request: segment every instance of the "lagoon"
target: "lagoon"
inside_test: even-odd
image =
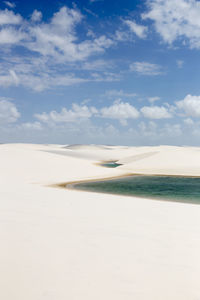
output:
[[[90,181],[82,183],[77,183],[73,185],[74,188],[80,190],[85,190],[95,192],[114,194],[132,196],[142,197],[146,198],[162,200],[179,202],[200,204],[200,178],[198,177],[169,176],[160,176],[138,175],[133,175],[135,176],[130,176],[112,179],[109,179],[97,181]]]

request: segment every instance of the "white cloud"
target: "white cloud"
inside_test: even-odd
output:
[[[132,39],[132,38],[129,32],[124,31],[120,30],[116,30],[114,39],[121,42],[126,41],[131,41]]]
[[[4,1],[5,5],[6,5],[10,8],[15,8],[16,6],[16,4],[12,2],[6,1]]]
[[[184,123],[189,126],[190,126],[194,125],[194,121],[190,118],[188,118],[184,120]]]
[[[79,84],[91,81],[95,82],[106,81],[110,82],[113,81],[117,81],[120,79],[119,74],[112,72],[104,72],[103,67],[99,65],[100,70],[96,73],[92,73],[90,69],[89,75],[82,74],[81,73],[82,77],[80,77],[80,73],[81,72],[77,73],[76,66],[78,70],[82,69],[82,63],[80,68],[78,64],[72,66],[65,64],[59,64],[55,63],[51,59],[45,58],[38,58],[34,57],[30,60],[29,58],[24,57],[23,61],[19,58],[14,57],[10,57],[10,61],[2,62],[0,68],[0,85],[5,87],[15,85],[23,86],[32,89],[37,92],[43,91],[47,89],[53,89],[56,87],[61,87]],[[6,71],[11,68],[15,75],[15,81],[13,76],[11,76],[10,71]],[[83,67],[83,69],[87,68],[92,67],[88,65]]]
[[[17,121],[17,120],[20,116],[20,114],[17,109],[15,105],[10,101],[5,99],[0,100],[0,125],[5,124],[13,123]]]
[[[154,96],[156,97],[149,97],[148,100],[150,103],[153,103],[160,100],[160,97]]]
[[[102,81],[107,82],[119,81],[121,77],[121,74],[120,73],[108,72],[104,71],[106,72],[96,73],[98,72],[92,73],[91,74],[91,81],[102,82]]]
[[[114,41],[109,38],[105,35],[102,35],[98,37],[90,37],[90,39],[82,39],[82,41],[78,41],[78,37],[76,31],[76,26],[82,22],[84,16],[76,9],[71,9],[65,6],[53,15],[50,22],[39,24],[34,24],[31,22],[26,22],[26,26],[17,27],[15,28],[8,26],[3,28],[3,30],[7,30],[9,34],[11,30],[16,30],[12,36],[14,40],[21,41],[21,36],[26,37],[22,45],[26,48],[33,52],[36,52],[43,56],[50,56],[54,58],[54,60],[62,62],[69,62],[83,60],[94,54],[103,53],[105,50],[113,45]],[[19,15],[15,15],[13,12],[6,9],[6,10],[0,12],[0,25],[16,25],[22,23],[22,17]],[[31,19],[36,22],[40,21],[42,16],[41,12],[34,10]],[[14,44],[11,37],[6,43]]]
[[[66,86],[78,83],[90,81],[114,81],[119,80],[119,74],[108,71],[113,68],[112,62],[107,63],[102,59],[90,59],[90,57],[103,53],[115,43],[112,39],[107,37],[107,35],[93,36],[87,37],[87,29],[84,36],[80,40],[77,31],[77,25],[82,24],[84,17],[79,10],[75,8],[71,9],[65,6],[55,13],[49,21],[40,23],[42,15],[39,11],[35,10],[32,15],[30,20],[25,20],[19,15],[14,14],[11,10],[0,10],[0,43],[1,47],[0,52],[1,57],[0,78],[0,85],[6,87],[6,86],[19,85],[25,86],[39,92],[56,86]],[[16,55],[15,46],[20,46],[28,55],[24,56],[19,53]],[[80,70],[85,70],[89,72],[80,76]]]
[[[82,83],[90,81],[96,81],[90,76],[83,76],[82,78],[78,76],[77,72],[70,72],[70,68],[68,71],[62,64],[54,65],[54,61],[46,59],[35,57],[34,56],[30,61],[30,57],[24,57],[22,62],[21,57],[10,57],[10,59],[6,61],[6,53],[5,56],[5,61],[3,58],[0,67],[0,86],[6,87],[14,85],[22,86],[33,89],[34,91],[38,92],[42,91],[46,89],[52,89],[56,87],[64,86],[68,86]]]
[[[40,24],[36,26],[30,27],[30,36],[32,37],[32,41],[30,42],[27,41],[26,46],[32,51],[37,52],[44,56],[49,56],[54,57],[54,59],[58,61],[69,62],[83,60],[94,54],[103,52],[113,44],[112,40],[103,35],[93,39],[85,40],[78,42],[78,38],[76,34],[75,29],[76,25],[82,21],[83,17],[81,13],[78,10],[65,7],[62,7],[58,12],[54,14],[50,22],[45,24]]]
[[[11,28],[4,28],[0,30],[0,45],[7,44],[7,45],[10,44],[10,45],[17,44],[25,38],[28,36],[24,33],[16,30],[16,29],[9,27]]]
[[[0,10],[0,26],[5,25],[17,25],[21,23],[22,21],[22,17],[20,15],[16,14],[12,11],[7,9],[3,10]]]
[[[40,11],[36,10],[34,10],[31,16],[31,21],[34,22],[40,22],[42,18],[42,13]]]
[[[90,143],[107,143],[109,138],[109,143],[126,144],[130,144],[133,139],[136,145],[159,144],[165,143],[172,144],[186,143],[191,139],[195,143],[197,135],[199,136],[199,122],[194,123],[192,119],[189,118],[182,120],[180,124],[175,123],[171,119],[169,123],[164,120],[162,122],[151,120],[152,116],[156,119],[161,118],[161,112],[164,119],[166,116],[161,110],[150,111],[148,117],[150,120],[137,121],[133,127],[114,126],[112,120],[117,120],[123,125],[127,125],[127,121],[138,118],[140,113],[130,103],[118,101],[114,102],[111,106],[98,108],[83,104],[73,104],[71,108],[63,108],[59,111],[54,111],[39,113],[35,115],[36,120],[23,123],[15,122],[19,119],[20,115],[13,101],[0,96],[0,122],[1,126],[0,135],[2,141],[7,141],[12,138],[12,141],[36,142],[57,143],[64,143],[62,141],[83,143],[86,141]],[[99,122],[98,118],[103,118],[107,120],[98,126]],[[97,124],[95,125],[96,120]]]
[[[1,75],[0,73],[0,86],[5,87],[11,86],[15,85],[13,86],[18,86],[20,81],[14,70],[10,70],[8,74],[5,74]]]
[[[144,116],[144,117],[152,119],[162,119],[171,118],[172,116],[172,114],[163,106],[145,106],[141,108],[141,111]]]
[[[200,96],[197,96],[187,95],[183,100],[179,101],[176,102],[177,107],[180,109],[184,111],[185,115],[193,117],[200,117]]]
[[[155,122],[151,121],[150,121],[147,123],[146,123],[142,121],[138,124],[139,134],[142,136],[149,137],[147,136],[151,137],[156,136],[158,133],[157,128],[157,124]]]
[[[154,76],[157,75],[162,74],[161,70],[161,66],[147,62],[135,62],[130,65],[130,70],[134,72],[136,72],[142,75]]]
[[[185,39],[188,41],[191,48],[200,48],[200,17],[199,19],[200,11],[200,2],[195,0],[176,0],[178,1],[170,0],[151,0],[147,2],[149,9],[149,11],[143,14],[143,19],[151,19],[154,23],[156,31],[160,34],[162,38],[166,43],[171,44],[176,40],[182,40],[184,44]]]
[[[130,30],[138,36],[138,37],[143,39],[146,38],[147,33],[148,29],[146,26],[140,25],[133,21],[129,20],[124,20],[124,23],[128,26]]]
[[[172,136],[170,137],[177,137],[182,135],[183,134],[182,129],[180,124],[164,124],[166,125],[162,128],[161,132],[164,137],[168,136],[168,137]]]
[[[112,106],[107,107],[103,107],[100,111],[100,116],[104,118],[112,119],[116,119],[119,120],[122,125],[127,125],[127,120],[130,119],[135,119],[139,117],[139,113],[137,109],[133,106],[127,102],[115,101]]]
[[[41,123],[36,121],[37,122],[34,122],[30,123],[32,122],[23,123],[19,125],[18,124],[18,129],[33,130],[42,130],[42,126]]]
[[[26,74],[21,74],[19,78],[20,78],[21,85],[23,85],[27,87],[29,87],[35,91],[38,92],[44,91],[46,89],[51,89],[52,87],[61,86],[68,86],[85,82],[88,80],[82,78],[76,77],[72,74],[71,75],[65,74],[63,76],[58,74],[49,74],[45,73],[43,74],[38,75],[40,76],[34,75],[30,75],[26,76]]]
[[[72,109],[62,108],[61,111],[62,112],[52,111],[49,113],[43,112],[45,113],[39,114],[35,114],[35,116],[39,121],[50,124],[55,123],[68,123],[79,122],[83,120],[86,120],[92,117],[93,114],[97,112],[96,108],[92,107],[89,107],[85,105],[80,106],[80,105],[74,103],[73,105],[72,103]]]
[[[174,144],[172,145],[179,143],[179,139],[178,141],[177,138],[182,136],[183,132],[180,124],[172,124],[166,123],[162,126],[158,126],[155,122],[152,121],[148,122],[140,122],[138,125],[138,130],[137,132],[141,138],[144,142],[145,146],[148,140],[152,146],[152,143],[159,144],[163,143],[166,144]]]
[[[54,14],[49,24],[48,23],[40,24],[36,26],[30,27],[30,34],[32,38],[32,42],[26,45],[30,50],[38,52],[42,55],[48,55],[57,57],[59,53],[62,58],[64,54],[69,51],[74,55],[75,50],[75,46],[73,42],[76,40],[76,35],[75,37],[74,32],[75,26],[82,20],[82,15],[77,11],[73,9],[68,9],[67,7],[63,7],[58,12]],[[71,54],[69,58],[71,60]]]
[[[88,120],[94,116],[97,118],[115,119],[119,121],[123,125],[127,125],[127,119],[135,119],[139,117],[139,113],[137,109],[130,104],[118,101],[115,101],[111,106],[98,109],[95,107],[82,104],[81,105],[74,103],[71,109],[62,108],[60,112],[52,111],[48,113],[44,112],[40,114],[35,114],[35,118],[41,122],[45,123],[51,126],[56,124],[73,123],[77,123]]]
[[[135,93],[128,93],[122,90],[118,90],[112,89],[114,90],[108,90],[105,92],[105,96],[109,98],[118,97],[129,98],[133,98],[137,96],[137,94]]]
[[[112,67],[113,67],[112,62],[109,62],[101,59],[97,59],[97,60],[88,61],[83,63],[81,66],[84,70],[103,71]]]

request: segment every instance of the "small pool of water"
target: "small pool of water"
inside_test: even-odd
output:
[[[75,189],[97,192],[115,194],[141,197],[155,199],[159,199],[163,200],[180,202],[193,203],[200,204],[200,178],[196,177],[157,176],[152,176],[137,175],[131,176],[115,179],[100,181],[80,183],[73,185]]]
[[[101,166],[109,168],[115,168],[120,166],[123,164],[119,164],[114,161],[110,161],[112,162],[105,162],[100,164]]]

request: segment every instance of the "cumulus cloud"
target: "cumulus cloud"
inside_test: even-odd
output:
[[[42,130],[42,126],[40,122],[36,121],[37,122],[29,122],[23,123],[19,125],[18,124],[18,129],[24,129],[29,131],[30,130],[37,130],[35,131],[40,130]]]
[[[74,103],[73,105],[72,103],[72,108],[68,110],[67,108],[62,108],[60,112],[54,111],[50,111],[52,112],[48,113],[45,112],[41,114],[35,114],[35,116],[38,120],[42,122],[51,124],[52,123],[68,123],[79,122],[83,120],[86,120],[92,117],[93,114],[97,112],[96,108],[92,107],[89,107],[85,105],[79,105]]]
[[[161,66],[147,62],[135,62],[130,65],[130,70],[137,73],[141,75],[153,76],[157,75],[162,74],[161,70]]]
[[[160,125],[157,124],[153,121],[145,122],[143,121],[138,124],[138,129],[136,134],[140,137],[144,144],[150,143],[150,145],[155,144],[166,144],[166,143],[170,144],[175,145],[179,144],[179,137],[183,138],[183,131],[181,125],[176,123],[165,123],[161,125],[159,124]]]
[[[134,143],[140,144],[174,143],[178,144],[182,140],[187,143],[186,135],[190,137],[199,134],[199,122],[195,123],[190,117],[181,120],[181,124],[177,124],[176,120],[165,121],[159,122],[159,119],[167,119],[172,117],[171,107],[162,107],[150,106],[142,107],[140,111],[128,102],[123,102],[120,100],[114,102],[109,106],[105,106],[98,108],[88,104],[88,101],[84,101],[80,104],[74,103],[70,108],[64,107],[59,111],[55,110],[48,112],[39,113],[34,115],[35,119],[24,123],[17,122],[20,116],[20,114],[11,99],[0,97],[0,111],[1,139],[6,141],[8,132],[11,136],[17,140],[29,141],[31,142],[40,140],[42,142],[53,142],[62,143],[65,139],[68,142],[85,142],[86,139],[89,142],[101,142],[106,143],[109,137],[110,143],[130,143],[134,137]],[[135,123],[134,127],[122,127],[128,124],[128,120],[137,119]],[[122,126],[112,124],[116,120],[120,122]],[[137,120],[142,114],[147,119]],[[99,125],[99,120],[105,118],[103,124]]]
[[[146,137],[148,136],[151,137],[156,136],[154,135],[158,134],[157,128],[157,124],[153,121],[148,121],[150,122],[146,123],[142,121],[138,124],[139,134]]]
[[[40,22],[42,18],[42,13],[40,11],[36,10],[34,10],[31,16],[31,21],[34,22]]]
[[[190,126],[194,125],[194,121],[190,118],[186,118],[188,119],[184,119],[184,123],[189,126]]]
[[[51,23],[43,23],[29,28],[30,34],[32,41],[30,42],[27,41],[26,45],[30,50],[38,53],[44,56],[51,56],[58,61],[67,61],[69,62],[83,60],[92,55],[96,53],[102,52],[113,44],[112,40],[103,35],[93,39],[85,40],[78,42],[78,38],[76,34],[75,29],[76,25],[82,21],[83,17],[79,11],[75,9],[71,9],[67,7],[62,7],[58,12],[54,14],[50,22]]]
[[[112,46],[114,42],[105,35],[101,35],[98,37],[87,39],[87,37],[79,42],[76,30],[76,26],[82,22],[83,16],[79,10],[75,9],[70,9],[66,5],[53,15],[49,22],[44,23],[40,23],[43,14],[35,9],[31,17],[31,22],[26,22],[26,26],[12,28],[8,26],[3,28],[5,30],[15,30],[15,36],[23,35],[25,39],[22,45],[32,52],[36,52],[43,56],[50,56],[59,61],[65,62],[66,61],[71,62],[85,59],[91,55],[104,52],[108,48]],[[7,10],[0,10],[0,25],[19,25],[22,21],[22,17],[13,13],[13,11]],[[22,38],[15,37],[19,42]],[[31,23],[33,22],[38,22],[35,24]],[[13,43],[10,38],[10,43]]]
[[[21,23],[22,22],[22,18],[19,14],[15,14],[13,11],[6,9],[4,10],[0,10],[0,26],[5,25],[17,25]]]
[[[57,86],[65,86],[88,81],[114,81],[119,80],[119,74],[107,70],[113,66],[100,59],[94,60],[95,55],[102,54],[116,42],[106,35],[98,35],[88,36],[86,31],[85,35],[80,38],[77,30],[77,26],[82,24],[84,17],[77,8],[69,8],[65,6],[58,11],[46,22],[41,22],[42,14],[40,11],[34,10],[30,20],[25,20],[19,15],[8,9],[0,10],[0,43],[1,47],[0,52],[1,57],[0,82],[0,86],[10,86],[18,84],[34,89],[36,91],[42,91]],[[27,52],[27,57],[16,53],[16,46],[19,46]],[[88,73],[80,75],[80,70],[86,70]]]
[[[3,125],[16,122],[17,120],[20,116],[20,114],[16,107],[11,101],[5,99],[1,99],[0,97],[0,125]]]
[[[8,27],[10,28],[4,28],[0,30],[0,45],[12,45],[17,44],[21,41],[27,37],[28,36],[24,33],[19,31],[14,28]]]
[[[138,37],[143,39],[146,38],[148,29],[146,26],[140,25],[135,22],[136,21],[128,20],[124,20],[124,23],[128,26],[131,31],[132,32],[138,36]]]
[[[80,122],[90,120],[92,117],[96,119],[101,118],[111,120],[115,120],[119,121],[122,126],[128,125],[128,120],[140,118],[140,111],[145,118],[152,119],[167,119],[173,116],[169,109],[163,106],[144,106],[139,110],[128,102],[124,102],[120,99],[115,101],[109,106],[104,106],[100,108],[95,108],[97,107],[86,105],[91,101],[84,101],[80,104],[73,103],[70,109],[63,107],[60,112],[56,111],[46,112],[35,114],[35,118],[40,122],[45,123],[50,126],[54,126],[60,124],[68,124],[70,123],[79,124]],[[157,126],[154,122],[150,121],[152,126]]]
[[[71,109],[62,108],[60,112],[52,111],[48,113],[44,112],[40,114],[35,114],[35,118],[41,122],[49,124],[49,125],[61,123],[75,123],[83,121],[88,120],[94,116],[97,118],[115,119],[119,121],[123,125],[127,125],[127,119],[135,119],[139,117],[139,113],[137,109],[133,106],[127,102],[123,102],[119,100],[116,101],[110,106],[99,109],[93,106],[89,106],[82,104],[81,105],[74,103]]]
[[[127,125],[127,120],[130,119],[135,119],[139,117],[139,113],[137,109],[133,106],[127,102],[117,101],[115,101],[112,106],[107,107],[103,107],[100,111],[100,116],[104,118],[113,119],[119,120],[122,125]]]
[[[176,1],[172,0],[151,0],[147,2],[149,8],[147,12],[142,15],[143,19],[149,19],[153,21],[155,29],[166,43],[171,44],[176,40],[181,40],[183,41],[187,40],[191,48],[200,48],[200,21],[199,17],[200,13],[200,2],[195,0],[180,0]]]
[[[160,97],[156,96],[154,97],[149,97],[148,100],[150,103],[153,103],[160,100]]]
[[[180,124],[165,124],[165,125],[162,129],[161,131],[162,135],[166,137],[166,136],[171,137],[169,136],[176,137],[181,136],[183,133],[182,128]]]
[[[164,119],[171,118],[172,116],[172,114],[168,111],[166,107],[162,106],[145,106],[141,108],[141,111],[144,116],[145,117],[151,119]]]
[[[200,117],[200,96],[197,96],[187,95],[184,99],[176,102],[177,107],[185,113],[185,115],[193,117]]]

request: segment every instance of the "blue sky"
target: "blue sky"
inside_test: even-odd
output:
[[[139,1],[125,0],[107,1],[103,0],[63,1],[5,1],[0,1],[0,142],[61,143],[59,144],[84,143],[134,145],[157,145],[161,144],[180,145],[200,145],[200,17],[200,2],[193,0],[155,0]]]

